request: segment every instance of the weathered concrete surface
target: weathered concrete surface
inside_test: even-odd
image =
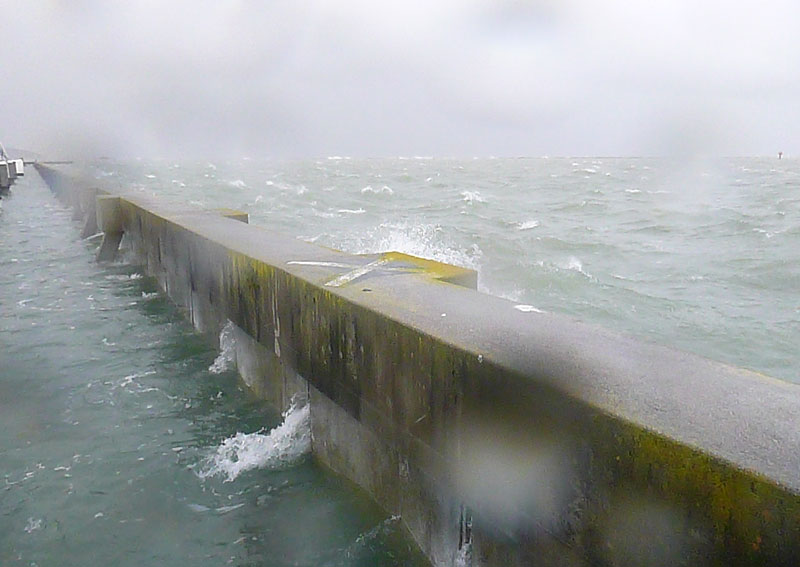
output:
[[[800,548],[800,387],[627,337],[556,314],[520,312],[513,303],[445,282],[471,283],[471,276],[396,255],[354,256],[302,242],[211,213],[127,193],[117,200],[110,226],[121,228],[130,247],[171,298],[186,310],[196,327],[215,337],[228,319],[235,324],[237,362],[246,382],[261,395],[283,407],[298,393],[310,400],[315,458],[359,484],[390,512],[399,515],[422,549],[437,564],[451,564],[470,547],[473,565],[795,565]],[[41,170],[61,192],[68,186],[53,170]]]

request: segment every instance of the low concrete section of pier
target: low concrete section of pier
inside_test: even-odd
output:
[[[7,190],[11,185],[13,181],[14,177],[12,177],[11,170],[7,161],[0,161],[0,191]]]
[[[199,329],[215,339],[223,328],[235,344],[237,364],[245,382],[259,395],[285,409],[298,396],[310,403],[314,458],[364,488],[386,511],[397,515],[435,565],[796,565],[800,548],[800,386],[611,332],[605,329],[476,292],[474,272],[401,254],[353,255],[313,245],[229,218],[218,211],[203,211],[134,193],[104,194],[41,165],[36,168],[64,202],[95,216],[112,249],[122,242]]]
[[[0,161],[0,196],[7,193],[10,188],[13,184],[16,178],[24,175],[24,161],[21,159],[15,159],[13,160],[4,160]]]

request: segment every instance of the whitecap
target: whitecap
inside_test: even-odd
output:
[[[228,185],[232,187],[239,188],[245,188],[248,186],[247,185],[243,180],[239,179],[234,179],[236,180],[228,181]]]
[[[482,197],[480,193],[476,191],[464,191],[460,193],[462,200],[470,204],[477,202],[478,203],[486,203],[486,198]]]
[[[344,214],[362,214],[366,213],[366,210],[362,208],[358,208],[360,209],[338,209],[337,212]]]
[[[525,221],[517,224],[519,225],[517,225],[518,230],[527,230],[535,228],[539,226],[539,221],[535,220],[528,220],[530,221]]]
[[[310,412],[308,404],[299,405],[295,403],[283,414],[283,422],[266,434],[258,432],[247,434],[240,432],[226,439],[206,458],[204,468],[197,474],[202,480],[214,476],[223,476],[225,482],[232,482],[242,473],[250,470],[264,468],[280,468],[290,465],[308,453],[311,448]]]
[[[156,374],[156,370],[150,370],[148,371],[140,372],[127,375],[120,381],[118,385],[114,386],[114,388],[126,388],[134,384],[138,385],[137,379],[140,378],[150,376]],[[154,388],[150,388],[153,390],[158,390]]]
[[[369,185],[361,189],[361,193],[364,194],[370,193],[375,194],[385,194],[392,195],[394,192],[389,186],[385,185],[378,189],[373,188],[373,187]]]
[[[577,257],[571,256],[566,261],[559,264],[558,267],[565,270],[574,271],[580,273],[588,278],[593,279],[593,277],[585,271],[582,262]]]

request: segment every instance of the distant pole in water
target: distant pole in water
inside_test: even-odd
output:
[[[778,154],[778,158],[779,160],[782,159],[783,152],[779,151]]]

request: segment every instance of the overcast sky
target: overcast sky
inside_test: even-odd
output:
[[[795,0],[751,2],[704,0],[405,0],[395,3],[367,0],[257,2],[253,0],[105,2],[86,0],[0,2],[3,14],[0,95],[0,140],[7,146],[57,153],[122,156],[388,156],[405,155],[484,156],[708,154],[749,155],[800,154],[800,3]]]

